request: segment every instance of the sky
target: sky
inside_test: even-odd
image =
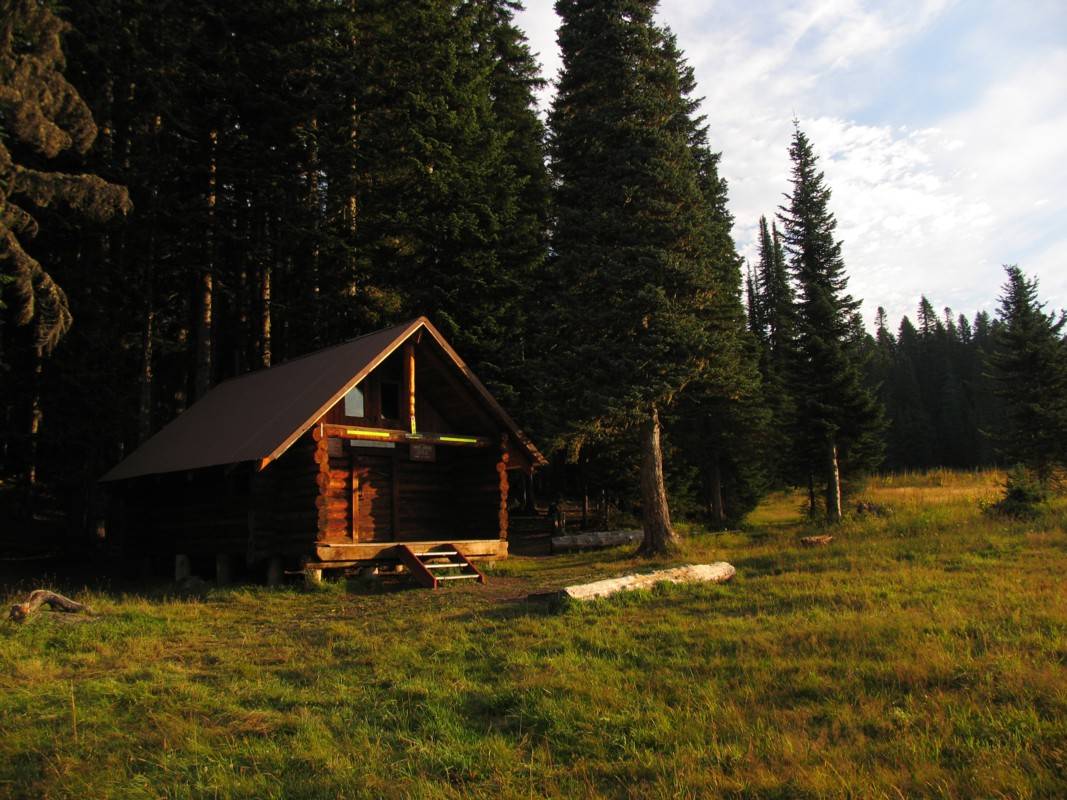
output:
[[[889,0],[879,3],[856,0],[661,0],[658,20],[672,29],[695,72],[713,147],[722,152],[721,171],[729,183],[735,238],[741,255],[754,262],[759,215],[771,217],[789,189],[788,146],[795,117],[814,144],[829,183],[852,294],[863,300],[862,314],[870,327],[878,305],[885,307],[894,328],[905,313],[913,318],[923,293],[939,310],[948,307],[971,318],[977,310],[995,311],[1006,264],[1016,264],[1040,281],[1040,294],[1050,310],[1067,307],[1067,0]],[[551,0],[529,0],[517,19],[551,82],[561,66],[555,36],[558,21]],[[551,103],[551,85],[540,98],[544,109]]]

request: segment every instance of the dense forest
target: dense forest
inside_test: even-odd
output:
[[[811,142],[799,124],[781,154],[792,166],[784,204],[760,226],[759,259],[746,271],[732,239],[728,193],[693,73],[671,32],[655,20],[656,0],[557,0],[563,65],[548,117],[539,114],[534,95],[546,79],[514,18],[518,0],[450,0],[417,4],[375,0],[263,0],[257,3],[100,0],[54,11],[34,0],[0,0],[0,259],[4,306],[0,313],[1,515],[24,526],[34,520],[78,534],[94,530],[106,501],[95,478],[219,382],[423,313],[430,317],[553,461],[537,480],[541,498],[600,496],[644,515],[647,552],[670,550],[675,540],[669,513],[701,517],[716,527],[736,523],[770,487],[807,487],[811,512],[841,517],[852,481],[874,470],[973,467],[1022,460],[1049,474],[1065,460],[1067,372],[1062,318],[1043,312],[1035,283],[1011,267],[997,317],[941,314],[924,297],[915,318],[893,327],[880,309],[871,335],[851,295],[829,189]],[[1050,446],[1011,449],[1023,429]]]

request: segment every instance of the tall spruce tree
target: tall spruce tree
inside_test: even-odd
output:
[[[875,465],[881,460],[875,442],[880,432],[881,416],[877,402],[863,380],[863,365],[854,316],[860,304],[847,293],[847,278],[841,253],[841,242],[836,239],[836,219],[829,209],[830,191],[809,140],[797,123],[790,149],[792,164],[792,191],[777,215],[783,226],[785,247],[798,288],[796,355],[790,371],[791,392],[795,400],[795,442],[809,482],[809,510],[814,514],[816,478],[825,484],[826,517],[834,522],[842,517],[842,475]]]
[[[1001,325],[994,338],[995,346],[990,359],[991,372],[997,392],[1005,404],[1005,426],[997,434],[1000,450],[1009,461],[1022,464],[1031,470],[1043,484],[1048,484],[1056,469],[1067,466],[1067,344],[1063,336],[1067,315],[1063,311],[1058,315],[1043,312],[1046,304],[1039,301],[1037,280],[1026,277],[1019,266],[1006,266],[1007,280],[1003,287],[998,313]]]
[[[551,169],[556,183],[552,276],[557,299],[551,326],[563,346],[553,354],[556,372],[566,381],[558,412],[567,415],[561,436],[572,448],[610,432],[640,425],[642,454],[641,489],[644,536],[641,551],[647,554],[667,552],[677,547],[664,484],[660,416],[688,383],[700,374],[710,356],[708,316],[718,286],[704,259],[706,206],[690,139],[693,124],[680,70],[664,32],[653,22],[656,0],[558,0],[555,7],[562,21],[558,36],[563,62],[557,93],[549,116]]]

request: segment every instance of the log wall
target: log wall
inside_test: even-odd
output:
[[[251,474],[251,502],[247,519],[248,539],[247,551],[251,560],[259,560],[274,555],[309,555],[313,550],[319,523],[319,510],[315,504],[321,490],[318,485],[319,467],[315,460],[315,443],[310,434],[300,438],[280,457],[268,465],[266,469]]]

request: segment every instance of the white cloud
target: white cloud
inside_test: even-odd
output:
[[[852,294],[865,298],[864,316],[869,322],[877,305],[885,305],[892,320],[913,312],[920,295],[969,314],[981,307],[992,311],[1002,279],[1001,263],[1017,263],[1042,280],[1042,293],[1055,307],[1067,306],[1067,108],[1063,87],[1067,58],[1062,35],[1058,46],[1003,37],[994,12],[965,36],[972,59],[983,59],[980,43],[996,47],[998,72],[975,84],[976,76],[906,61],[952,5],[952,0],[894,0],[876,5],[858,0],[811,0],[745,4],[663,0],[659,17],[672,27],[696,73],[715,147],[723,152],[722,171],[730,183],[736,238],[743,255],[754,256],[753,241],[759,214],[771,215],[788,189],[788,144],[796,115],[822,157],[850,273]],[[547,0],[534,0],[520,20],[553,78],[559,65],[554,32],[556,19]],[[966,107],[950,112],[909,103],[916,81],[968,89]],[[887,96],[912,112],[912,120],[902,120],[876,103]],[[1058,20],[1056,5],[1026,8]],[[1023,6],[999,8],[1017,25]],[[935,40],[928,51],[953,44]]]

